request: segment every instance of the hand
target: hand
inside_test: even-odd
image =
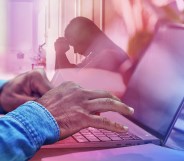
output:
[[[113,111],[118,112],[121,114],[125,114],[129,115],[133,114],[134,110],[126,105],[120,102],[118,98],[105,91],[93,91],[87,90],[72,82],[65,82],[58,87],[51,90],[36,101],[43,105],[49,110],[56,120],[60,128],[61,133],[60,134],[61,139],[68,137],[84,128],[90,127],[101,128],[117,132],[127,131],[127,127],[112,122],[106,119],[101,117],[93,114],[98,112]]]
[[[15,108],[28,101],[34,100],[40,97],[44,94],[49,90],[51,89],[51,85],[49,81],[46,76],[45,72],[42,70],[35,70],[20,75],[11,80],[4,85],[0,97],[0,101],[1,105],[6,112],[9,112],[15,109]]]
[[[70,49],[69,44],[66,38],[62,37],[59,37],[54,44],[55,48],[56,54],[59,53],[57,54],[64,53],[65,53]]]

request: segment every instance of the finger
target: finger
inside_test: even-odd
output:
[[[33,101],[37,99],[36,97],[33,97],[25,95],[15,94],[16,101],[15,102],[13,106],[15,107],[13,108],[15,108],[21,105],[26,102],[31,101]]]
[[[120,113],[120,114],[131,115],[134,113],[134,109],[119,101],[109,98],[99,98],[97,99],[89,100],[85,102],[85,109],[87,109],[90,113],[103,112],[112,111]]]
[[[51,83],[48,79],[45,72],[43,71],[45,70],[37,70],[32,73],[31,74],[31,89],[34,94],[37,94],[42,96],[44,94],[51,89],[52,89],[52,87]]]
[[[42,76],[42,77],[48,81],[49,81],[46,74],[45,70],[41,68],[40,68],[33,70],[39,72]]]
[[[90,100],[98,98],[111,98],[115,100],[120,101],[120,99],[114,95],[113,96],[110,92],[101,90],[96,90],[92,91],[90,90],[86,90],[84,89],[83,91],[85,96]]]
[[[89,126],[94,127],[100,129],[105,129],[110,131],[119,132],[126,132],[128,131],[128,127],[126,126],[121,125],[115,122],[113,122],[109,120],[106,118],[94,115],[91,115],[90,117],[91,119],[89,125]]]
[[[21,104],[26,102],[29,101],[33,101],[37,99],[37,97],[30,96],[24,95],[19,95],[17,98],[18,101],[19,99]]]

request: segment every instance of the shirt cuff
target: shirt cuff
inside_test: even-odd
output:
[[[0,80],[0,88],[8,81],[6,80]]]
[[[58,125],[56,121],[49,111],[39,103],[32,101],[30,101],[22,105],[13,111],[6,114],[12,117],[21,123],[23,127],[27,133],[30,140],[37,148],[39,148],[43,145],[50,144],[55,142],[59,140],[60,136],[60,130]]]

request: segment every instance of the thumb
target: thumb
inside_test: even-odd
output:
[[[31,83],[31,91],[35,94],[41,96],[51,89],[53,88],[51,83],[48,79],[44,70],[42,69],[38,69],[33,72],[36,72],[36,74],[32,74],[31,79],[32,80]]]
[[[33,101],[37,99],[37,97],[25,95],[17,95],[16,98],[16,103],[18,106],[24,103],[29,101]]]

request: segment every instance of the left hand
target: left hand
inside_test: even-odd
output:
[[[3,89],[0,95],[0,104],[4,110],[4,111],[9,112],[13,110],[22,104],[28,101],[35,100],[40,97],[53,87],[51,85],[51,84],[47,78],[45,73],[44,70],[35,70],[19,75],[13,79],[7,82],[3,87]]]

